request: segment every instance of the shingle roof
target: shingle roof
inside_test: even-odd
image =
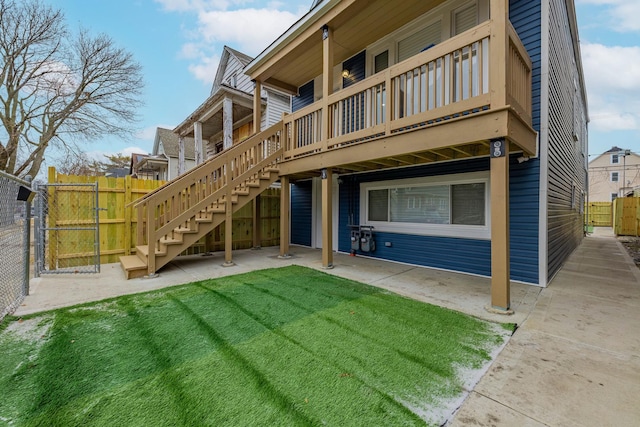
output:
[[[253,60],[253,58],[228,46],[223,47],[228,50],[235,56],[236,56],[243,66],[245,66]]]
[[[169,157],[179,158],[179,136],[171,130],[158,127],[156,132],[157,132],[156,138],[159,138],[164,148],[165,154]],[[193,138],[188,137],[184,139],[185,153],[185,159],[194,160],[195,158],[195,142]]]

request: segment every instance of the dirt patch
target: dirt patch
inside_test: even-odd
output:
[[[618,236],[618,241],[620,241],[623,245],[637,266],[640,267],[640,237],[630,236]]]

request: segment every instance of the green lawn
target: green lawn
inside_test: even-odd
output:
[[[0,338],[0,425],[90,426],[245,426],[314,425],[351,426],[438,425],[446,420],[446,408],[463,395],[464,374],[487,365],[492,351],[500,346],[513,329],[508,325],[495,325],[449,310],[407,299],[383,290],[302,267],[292,266],[188,284],[150,293],[125,296],[106,301],[44,313],[29,318],[5,320]]]

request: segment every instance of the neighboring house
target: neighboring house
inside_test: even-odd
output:
[[[260,128],[264,129],[280,121],[284,113],[290,113],[290,95],[268,88],[262,88],[259,98],[254,102],[255,85],[242,70],[253,58],[225,45],[223,50],[210,95],[187,119],[174,129],[175,133],[185,138],[192,138],[195,142],[195,154],[196,164],[248,138],[254,131],[254,109],[257,109],[256,117],[260,117]]]
[[[147,236],[157,250],[148,255],[148,246],[139,246],[141,268],[150,275],[209,229],[225,221],[225,265],[231,265],[231,213],[257,196],[274,178],[281,181],[280,256],[289,256],[290,243],[320,248],[324,268],[333,268],[333,250],[410,264],[491,277],[491,306],[502,313],[510,309],[510,282],[515,281],[546,286],[583,238],[582,210],[587,183],[587,106],[574,4],[571,0],[456,0],[433,2],[421,0],[315,0],[312,9],[243,69],[254,87],[253,104],[224,75],[218,87],[226,96],[214,95],[176,130],[181,136],[230,145],[238,116],[254,122],[261,132],[228,149],[227,155],[215,156],[184,179],[177,180],[139,204],[146,214],[146,231],[138,229],[138,236]],[[263,126],[270,108],[264,94],[274,89],[292,94],[292,112],[267,129]],[[228,63],[236,54],[225,48]],[[366,233],[372,226],[374,246]]]
[[[129,168],[123,167],[125,168],[113,167],[105,171],[104,176],[108,177],[117,178],[121,178],[126,176],[129,175]]]
[[[623,197],[634,193],[634,189],[640,188],[640,156],[628,149],[624,149],[614,146],[609,150],[599,155],[589,163],[588,167],[589,175],[589,202],[608,202],[613,200],[618,197]]]
[[[131,174],[136,177],[142,179],[146,179],[163,180],[168,181],[174,179],[195,166],[194,148],[195,144],[193,138],[184,138],[181,143],[179,136],[171,130],[157,127],[152,153],[146,156],[137,154],[132,155]]]

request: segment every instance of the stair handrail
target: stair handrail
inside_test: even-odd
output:
[[[137,242],[142,245],[145,230],[148,246],[148,269],[150,273],[155,272],[155,247],[160,238],[179,225],[195,219],[196,214],[215,202],[219,202],[223,196],[230,200],[232,191],[238,186],[253,176],[257,177],[270,167],[275,167],[282,160],[283,150],[282,144],[283,122],[280,122],[212,158],[140,200],[135,206],[138,210]]]
[[[135,208],[147,199],[166,188],[184,179],[188,179],[190,175],[196,173],[201,169],[209,166],[213,162],[220,158],[223,155],[234,151],[235,150],[240,150],[245,144],[250,143],[252,139],[261,137],[267,134],[272,133],[277,126],[281,132],[284,125],[282,120],[281,120],[265,130],[253,135],[248,138],[237,143],[231,147],[223,151],[222,151],[207,159],[202,163],[190,169],[181,175],[168,182],[130,203]]]

